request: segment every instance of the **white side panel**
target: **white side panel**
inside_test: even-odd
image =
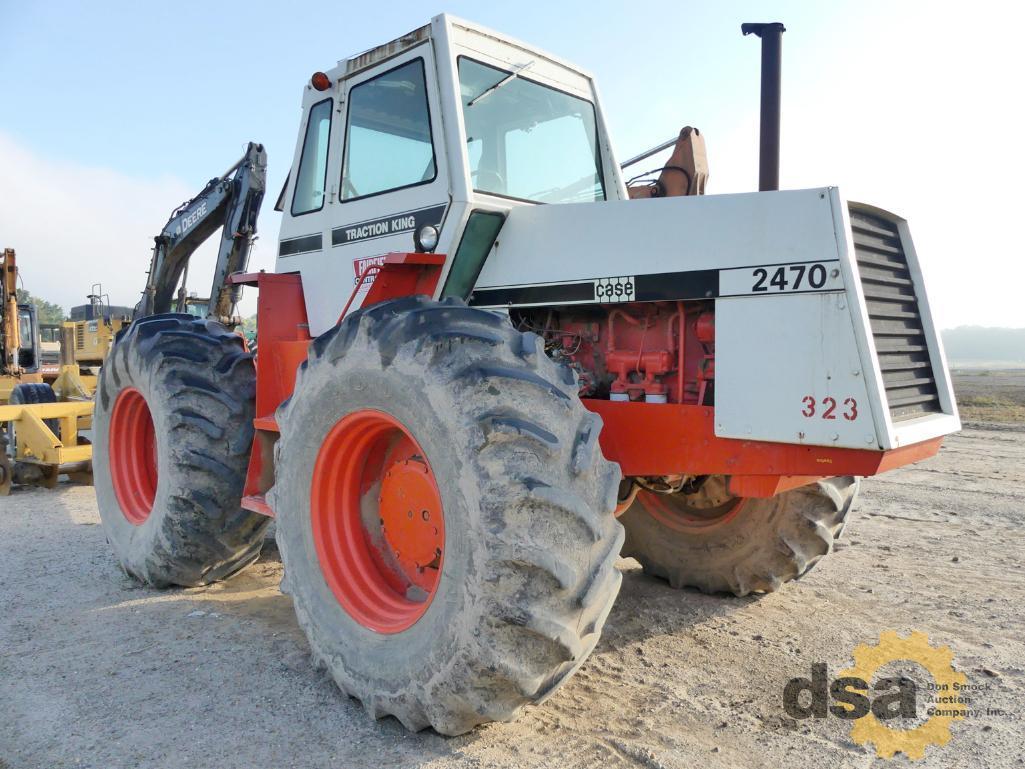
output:
[[[475,287],[479,288],[558,282],[607,277],[770,264],[785,264],[837,259],[837,246],[827,188],[769,193],[751,193],[544,206],[521,207],[513,209]]]
[[[864,449],[878,446],[873,414],[873,399],[869,397],[846,294],[841,292],[796,295],[729,297],[716,300],[716,434],[724,437]]]

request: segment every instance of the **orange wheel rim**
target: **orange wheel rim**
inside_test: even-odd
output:
[[[316,459],[311,487],[311,525],[320,568],[332,593],[350,616],[365,627],[380,633],[398,633],[414,625],[426,612],[438,588],[443,565],[445,532],[442,500],[433,471],[424,451],[408,429],[395,417],[377,410],[360,410],[340,419],[326,436]]]
[[[664,525],[681,532],[699,533],[709,531],[734,519],[741,512],[746,499],[739,496],[715,511],[703,510],[691,510],[680,504],[669,495],[660,494],[642,490],[639,496],[643,503],[643,509],[649,514]]]
[[[109,463],[114,491],[123,515],[132,525],[140,525],[150,516],[155,498],[158,476],[155,431],[151,413],[145,400],[140,391],[134,388],[127,388],[118,395],[112,411],[109,432]]]

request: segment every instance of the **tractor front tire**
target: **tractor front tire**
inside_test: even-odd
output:
[[[698,493],[663,494],[643,490],[620,519],[627,531],[623,555],[638,560],[646,573],[666,579],[673,588],[694,587],[706,593],[731,593],[737,596],[775,591],[784,583],[802,576],[831,551],[835,540],[839,537],[857,495],[859,480],[851,476],[830,478],[765,499],[729,497],[723,477],[713,475]]]
[[[137,320],[118,338],[102,368],[96,394],[93,457],[94,484],[103,527],[125,572],[152,586],[197,586],[226,578],[257,559],[270,519],[239,507],[253,436],[255,374],[252,356],[244,350],[242,339],[220,324],[183,314],[164,314]]]
[[[461,734],[484,722],[511,720],[524,705],[543,701],[581,665],[596,643],[622,581],[615,565],[624,534],[614,515],[620,469],[603,458],[597,441],[602,421],[580,404],[573,372],[548,359],[538,336],[513,330],[507,318],[450,300],[441,303],[411,296],[357,311],[313,343],[290,400],[277,411],[281,435],[276,447],[276,481],[269,498],[277,516],[277,537],[285,572],[282,589],[290,594],[316,661],[375,718],[392,715],[413,732],[429,726],[446,735]]]

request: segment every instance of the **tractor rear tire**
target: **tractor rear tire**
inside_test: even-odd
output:
[[[663,494],[642,490],[630,508],[620,518],[627,532],[622,556],[638,559],[646,573],[666,579],[673,588],[694,587],[706,593],[731,593],[737,596],[775,591],[784,583],[802,576],[831,551],[835,540],[840,536],[858,492],[859,480],[851,476],[830,478],[765,499],[725,497],[725,480],[720,476],[713,476],[705,484],[719,484],[717,493],[704,495],[707,505],[695,507],[695,495]]]
[[[101,519],[107,536],[126,573],[152,586],[198,586],[226,578],[256,560],[270,519],[239,507],[253,436],[255,374],[252,356],[244,350],[241,338],[220,324],[183,314],[164,314],[137,320],[117,339],[101,371],[96,394],[93,457],[94,482]]]
[[[407,297],[357,311],[312,344],[308,360],[301,366],[293,396],[277,412],[281,435],[276,447],[276,481],[269,498],[277,516],[277,539],[285,571],[282,589],[290,594],[317,663],[326,667],[342,690],[361,701],[373,718],[392,715],[413,732],[430,726],[444,735],[458,735],[486,722],[511,720],[525,704],[542,702],[579,667],[594,648],[622,581],[615,566],[624,534],[614,515],[620,468],[603,457],[597,441],[602,421],[581,405],[573,372],[549,360],[537,335],[515,331],[504,316],[467,307],[461,301]]]

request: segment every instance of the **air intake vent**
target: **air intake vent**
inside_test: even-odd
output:
[[[850,214],[855,252],[891,416],[894,421],[906,420],[927,414],[941,412],[938,394],[912,279],[896,225],[880,217],[852,210]]]
[[[85,331],[83,322],[76,325],[75,333],[76,335],[75,341],[77,350],[82,351],[85,347]]]

